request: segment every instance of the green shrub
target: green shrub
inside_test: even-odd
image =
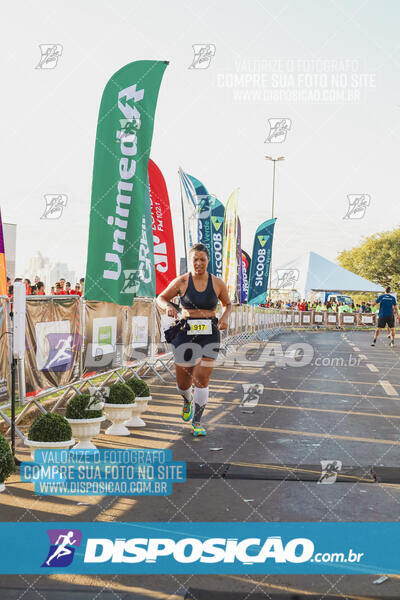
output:
[[[146,382],[136,377],[130,379],[126,382],[128,386],[132,389],[136,396],[141,397],[146,397],[150,396],[150,391],[148,386]]]
[[[30,427],[28,434],[28,439],[32,441],[45,442],[58,442],[70,440],[72,437],[72,429],[66,418],[58,414],[52,413],[47,413],[37,417]]]
[[[120,383],[116,383],[110,386],[109,396],[106,400],[107,403],[114,404],[131,404],[135,402],[135,394],[131,388],[126,384]]]
[[[7,441],[1,433],[0,436],[0,483],[4,483],[4,482],[11,474],[15,472],[15,464],[13,456],[9,445]]]
[[[76,396],[70,400],[67,406],[66,410],[65,417],[69,419],[88,419],[101,417],[103,413],[102,410],[96,410],[90,407],[96,406],[99,402],[97,398],[88,394],[82,394]]]

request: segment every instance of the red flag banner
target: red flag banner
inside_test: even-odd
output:
[[[150,159],[148,169],[150,192],[152,222],[154,246],[154,259],[156,275],[156,295],[160,294],[176,275],[176,265],[174,239],[168,192],[164,178],[160,170],[154,162]]]

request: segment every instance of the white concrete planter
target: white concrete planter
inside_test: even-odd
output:
[[[91,439],[100,433],[101,422],[102,422],[106,419],[105,415],[100,417],[85,419],[71,419],[67,418],[67,420],[71,425],[73,436],[80,441],[74,446],[74,449],[96,449],[96,446],[91,441]]]
[[[36,449],[50,450],[57,449],[67,449],[75,444],[75,439],[71,438],[70,440],[59,442],[48,442],[32,441],[25,437],[24,444],[30,447],[30,449],[32,460],[34,460],[34,453]]]
[[[124,424],[124,422],[132,417],[132,412],[135,406],[135,403],[127,404],[120,404],[104,403],[104,411],[107,417],[113,424],[104,432],[108,435],[127,436],[131,434]]]
[[[139,416],[146,411],[148,407],[148,403],[152,398],[152,396],[142,397],[136,396],[135,400],[135,404],[134,408],[132,412],[132,418],[125,422],[124,425],[128,427],[142,427],[146,426],[145,421],[144,423],[143,419]]]

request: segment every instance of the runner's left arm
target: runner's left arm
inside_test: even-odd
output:
[[[225,282],[222,280],[220,280],[220,291],[218,295],[218,298],[221,302],[224,308],[221,316],[218,322],[218,328],[221,330],[228,328],[229,316],[232,310],[232,306],[231,301],[229,297],[228,289]]]

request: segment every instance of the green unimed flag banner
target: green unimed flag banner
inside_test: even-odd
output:
[[[156,105],[161,81],[168,61],[136,61],[125,66],[115,73],[106,85],[101,102],[97,130],[93,174],[88,253],[84,295],[89,300],[112,302],[121,305],[130,305],[141,289],[141,284],[147,285],[146,260],[151,260],[145,250],[153,245],[144,240],[144,232],[147,228],[145,214],[145,200],[148,164],[152,138]]]
[[[276,218],[265,221],[258,227],[254,238],[253,251],[251,262],[250,274],[248,292],[248,304],[265,304],[267,296],[269,272],[271,259],[273,236]]]

